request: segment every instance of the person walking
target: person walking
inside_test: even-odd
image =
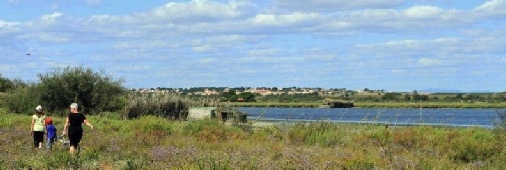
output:
[[[83,113],[78,112],[78,104],[73,102],[70,106],[70,112],[67,117],[65,122],[63,134],[67,134],[69,139],[70,145],[70,151],[69,149],[70,154],[74,154],[75,153],[75,149],[79,147],[79,144],[83,136],[83,129],[81,125],[83,123],[90,127],[92,131],[94,128],[89,121],[88,121]]]
[[[56,133],[57,129],[56,128],[53,124],[53,122],[51,118],[49,117],[47,117],[45,121],[46,122],[47,140],[47,150],[51,150],[52,146],[54,144],[56,137],[57,139]]]
[[[43,109],[41,105],[38,105],[35,110],[36,110],[35,114],[32,116],[31,129],[30,134],[33,135],[34,147],[35,148],[42,148],[42,144],[44,139],[45,127],[45,115],[43,111]]]

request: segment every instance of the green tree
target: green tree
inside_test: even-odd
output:
[[[0,75],[0,92],[7,92],[9,90],[16,89],[18,87],[24,87],[28,86],[28,85],[19,79],[10,80],[10,79],[2,77],[1,73]]]
[[[464,99],[463,98],[463,95],[459,93],[455,96],[455,99],[460,100]]]
[[[397,100],[397,96],[401,94],[398,93],[386,93],[382,96],[382,100],[388,101],[392,101]]]
[[[417,93],[415,94],[413,94],[413,100],[416,101],[425,101],[429,100],[429,96],[427,95],[421,95]]]
[[[13,86],[12,80],[11,82],[9,79],[2,77],[1,73],[0,75],[0,92],[6,92],[7,90],[12,88]]]
[[[110,76],[106,75],[103,70],[100,72],[95,72],[88,68],[86,69],[82,67],[67,67],[62,69],[58,68],[49,73],[43,74],[39,74],[40,82],[38,89],[40,93],[40,99],[49,111],[59,111],[66,110],[71,102],[77,102],[80,106],[81,110],[89,114],[99,113],[105,111],[115,111],[123,107],[126,100],[126,90],[122,85],[122,80],[115,80]]]
[[[404,96],[404,100],[406,101],[410,101],[411,99],[411,97],[409,93],[406,93]]]
[[[254,94],[250,92],[243,92],[245,93],[241,93],[237,96],[240,98],[243,98],[244,102],[253,102],[257,101],[255,99],[255,94]]]
[[[226,92],[222,93],[221,97],[227,98],[226,99],[226,101],[230,101],[233,102],[237,101],[238,97],[236,94],[236,90],[234,89],[230,89],[229,92]]]
[[[8,91],[3,104],[12,112],[15,113],[34,114],[35,108],[39,103],[38,99],[40,95],[39,91],[37,89],[36,84],[32,84],[24,86],[19,86],[12,90]]]

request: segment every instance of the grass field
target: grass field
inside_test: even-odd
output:
[[[183,121],[168,121],[164,119],[149,116],[133,120],[120,120],[111,116],[107,117],[87,116],[95,127],[95,131],[86,130],[82,143],[82,149],[78,156],[70,156],[67,150],[57,146],[49,152],[43,149],[32,149],[32,140],[29,134],[30,116],[8,114],[4,111],[0,116],[0,132],[1,136],[0,157],[1,169],[66,169],[70,168],[79,169],[499,169],[506,166],[506,155],[503,142],[506,138],[506,133],[502,129],[457,128],[432,127],[428,126],[398,127],[390,127],[367,125],[334,124],[321,122],[288,126],[267,126],[261,127],[224,125],[213,120]],[[55,117],[53,121],[61,134],[63,118]]]

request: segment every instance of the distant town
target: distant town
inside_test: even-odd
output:
[[[321,88],[294,87],[283,88],[279,88],[273,87],[274,88],[262,87],[237,87],[233,88],[225,87],[203,87],[181,88],[163,88],[160,87],[156,88],[133,88],[129,90],[133,92],[146,93],[170,94],[193,95],[207,96],[216,95],[233,92],[236,94],[247,93],[251,93],[260,95],[264,96],[271,95],[282,95],[286,94],[290,95],[301,94],[308,94],[331,95],[337,94],[356,93],[385,93],[385,90],[373,90],[366,88],[362,90],[348,90],[345,88],[331,88],[327,89]]]

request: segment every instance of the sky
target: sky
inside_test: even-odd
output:
[[[129,0],[5,0],[0,3],[0,73],[2,77],[38,83],[38,74],[44,74],[66,66],[90,68],[124,81],[123,86],[130,88],[148,88],[165,87],[178,88],[201,87],[301,87],[344,88],[352,90],[379,89],[390,91],[451,91],[474,92],[506,92],[506,0],[363,0],[359,1],[341,0],[151,0],[147,1]]]

